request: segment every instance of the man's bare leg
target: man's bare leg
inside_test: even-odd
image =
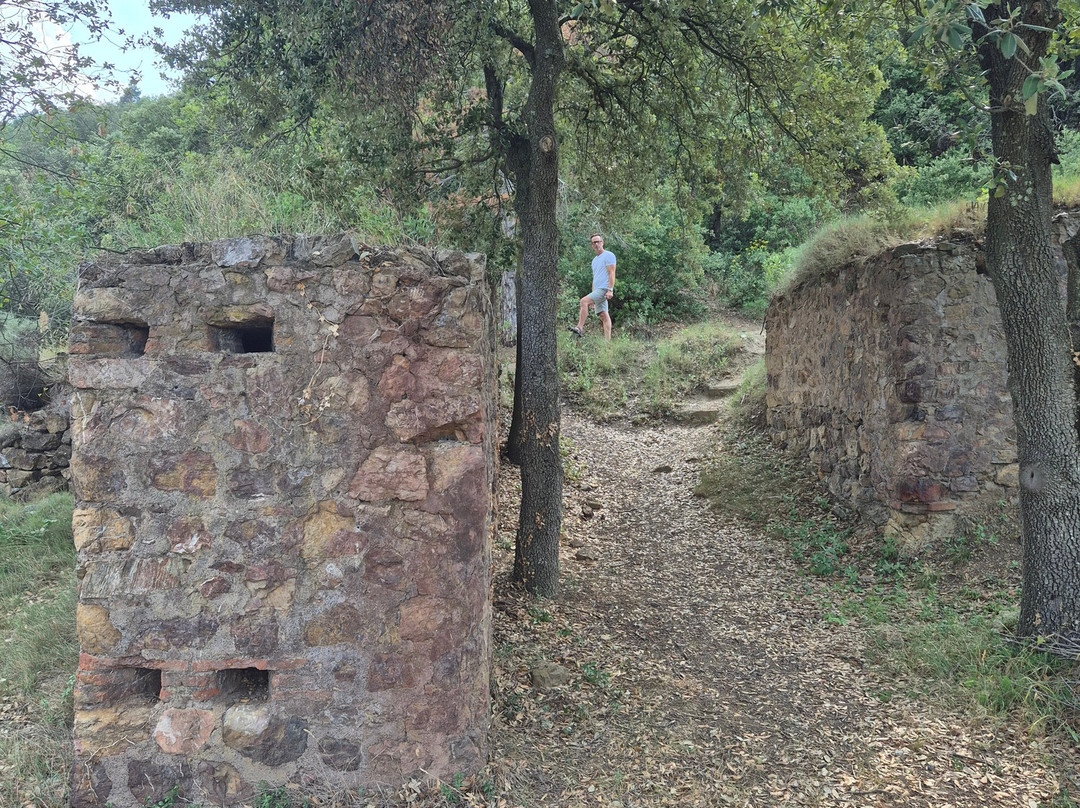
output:
[[[578,331],[582,330],[587,320],[589,307],[592,305],[592,300],[587,296],[583,296],[580,301],[579,321],[577,325]]]
[[[604,336],[606,340],[610,340],[612,333],[612,322],[608,312],[604,311],[599,314],[602,323]]]

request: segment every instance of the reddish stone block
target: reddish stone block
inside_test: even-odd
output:
[[[400,554],[388,547],[374,547],[364,556],[364,580],[392,590],[400,590],[404,588],[406,583],[404,560]]]
[[[407,446],[394,447],[379,447],[365,460],[350,486],[349,495],[360,500],[377,502],[389,500],[421,501],[427,497],[428,485],[426,461],[422,455]]]
[[[217,483],[217,469],[212,456],[205,452],[195,450],[186,452],[180,455],[169,455],[152,458],[149,465],[151,486],[162,491],[178,491],[194,497],[206,498],[211,497],[216,493]]]
[[[270,445],[269,431],[262,425],[254,421],[241,419],[233,420],[234,432],[223,436],[223,440],[231,446],[239,451],[251,454],[259,454],[267,451]]]
[[[165,533],[170,545],[170,552],[178,554],[194,554],[211,546],[211,538],[210,533],[205,524],[200,519],[185,518],[171,524]]]
[[[900,501],[909,503],[914,502],[923,503],[934,502],[944,499],[946,491],[942,485],[926,478],[905,478],[896,483],[896,494]]]
[[[947,512],[956,510],[959,504],[955,502],[940,501],[928,503],[926,507],[927,511],[931,513],[938,512]]]
[[[170,709],[165,710],[159,719],[154,730],[154,738],[163,753],[173,755],[189,755],[197,751],[208,741],[216,723],[213,711],[194,709]]]
[[[382,653],[374,655],[367,677],[367,687],[369,691],[376,692],[392,689],[410,689],[423,684],[425,680],[423,663],[415,654],[402,652]]]
[[[104,808],[108,803],[113,784],[104,767],[99,761],[76,759],[72,765],[70,783],[71,781],[70,804],[71,808]]]
[[[304,629],[303,635],[305,644],[311,647],[327,646],[342,643],[361,643],[364,639],[369,621],[353,607],[340,603],[309,621]]]
[[[208,600],[212,600],[229,591],[231,587],[229,580],[221,576],[216,576],[205,581],[200,585],[199,590],[200,595]]]

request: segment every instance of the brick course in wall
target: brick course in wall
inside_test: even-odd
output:
[[[70,348],[71,407],[81,654],[76,683],[72,805],[140,807],[178,785],[186,799],[212,806],[250,802],[260,783],[362,786],[474,771],[485,763],[488,715],[490,546],[495,454],[494,337],[482,257],[454,253],[366,248],[347,239],[243,238],[130,253],[82,267]]]
[[[957,515],[1015,495],[1017,468],[1011,401],[1006,385],[1006,347],[993,287],[981,268],[984,260],[978,242],[969,234],[933,243],[906,244],[864,262],[848,265],[802,282],[772,302],[766,315],[767,417],[773,442],[810,459],[833,494],[850,503],[866,518],[915,548],[932,538],[953,532]],[[1059,245],[1080,230],[1080,215],[1056,217],[1055,230]]]

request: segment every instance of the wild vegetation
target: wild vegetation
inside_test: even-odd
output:
[[[988,4],[945,0],[928,9],[929,23],[904,14],[849,14],[836,30],[838,4],[741,2],[724,36],[764,66],[783,55],[791,75],[720,70],[720,60],[677,44],[686,20],[649,17],[642,3],[552,4],[570,37],[565,83],[549,111],[560,148],[550,214],[558,236],[543,256],[558,323],[568,322],[588,284],[588,234],[600,230],[619,259],[613,342],[558,336],[561,393],[598,422],[629,418],[648,424],[732,368],[738,336],[708,321],[720,306],[759,317],[773,292],[804,276],[905,241],[985,226],[988,211],[1017,178],[1021,158],[997,153],[989,125],[1010,93],[980,85],[978,75],[1029,51],[1040,26],[999,8],[1001,26],[987,29]],[[40,363],[64,346],[78,262],[92,252],[257,233],[351,231],[366,242],[450,245],[488,252],[493,274],[518,269],[522,254],[522,154],[513,154],[514,137],[532,136],[524,82],[533,77],[525,9],[510,3],[508,16],[458,31],[450,53],[488,54],[459,72],[400,96],[423,101],[400,118],[313,73],[271,87],[272,114],[256,74],[194,58],[206,40],[172,56],[189,67],[185,84],[169,97],[142,98],[134,86],[109,105],[80,102],[69,88],[72,72],[91,68],[77,53],[55,70],[33,56],[34,42],[19,45],[27,70],[0,71],[0,360],[33,376],[30,397],[51,384]],[[1010,640],[1019,624],[1020,570],[1000,548],[1016,540],[1015,512],[992,515],[917,559],[856,530],[836,507],[800,485],[802,469],[771,452],[750,427],[763,423],[763,368],[752,366],[733,400],[740,419],[698,491],[785,544],[806,573],[829,582],[821,603],[829,621],[864,625],[877,639],[875,661],[920,698],[979,705],[990,716],[1021,720],[1031,733],[1078,744],[1076,667]],[[0,731],[0,805],[60,804],[65,787],[74,642],[70,498],[60,496],[0,511],[0,717],[20,731]],[[1057,49],[1010,78],[1025,115],[1030,104],[1053,138],[1055,202],[1080,204],[1080,79],[1067,68],[1076,62],[1078,8],[1073,0],[1060,0],[1065,19]],[[349,51],[307,52],[291,39],[282,51],[291,69],[357,75],[331,60]],[[11,5],[104,23],[100,3],[20,3]],[[657,31],[655,51],[618,32],[620,7]],[[313,2],[276,8],[327,27],[326,6]],[[433,796],[448,804],[488,798],[481,783]],[[654,71],[633,96],[618,70],[635,65]],[[603,665],[592,661],[585,683],[609,695]],[[263,794],[265,808],[284,808],[289,796]],[[692,73],[695,82],[674,89],[664,82]],[[1053,805],[1071,806],[1078,795],[1065,791]],[[670,109],[683,92],[698,102]],[[706,14],[709,4],[687,3],[690,12]],[[226,3],[171,3],[199,9]],[[927,41],[945,57],[919,51]]]

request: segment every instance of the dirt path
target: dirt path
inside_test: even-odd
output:
[[[902,683],[882,681],[869,660],[871,639],[854,621],[841,626],[827,620],[821,604],[830,598],[826,583],[801,574],[780,543],[735,525],[692,494],[702,464],[718,445],[717,427],[595,425],[564,410],[563,433],[573,447],[565,503],[564,592],[557,601],[535,602],[509,586],[517,470],[504,469],[495,600],[496,711],[492,739],[497,778],[506,805],[713,806],[1001,806],[1005,808],[1049,806],[1061,787],[1041,743],[989,719],[934,711],[925,703],[904,696]],[[557,663],[570,673],[566,685],[532,687],[531,671],[544,661]]]

